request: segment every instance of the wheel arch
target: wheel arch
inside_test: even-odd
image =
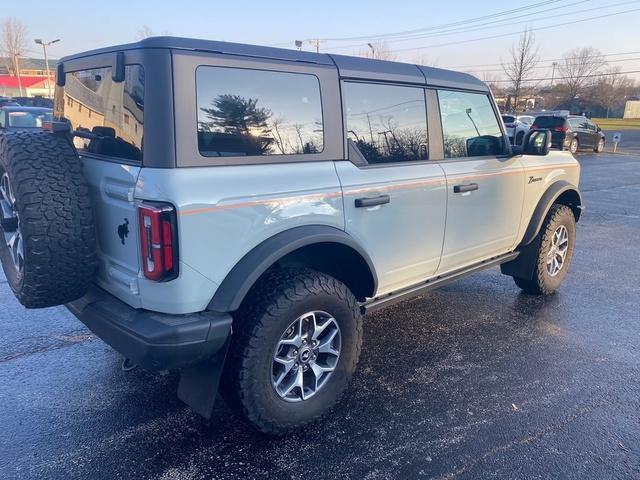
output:
[[[333,276],[347,285],[359,300],[373,296],[377,288],[377,276],[372,261],[364,249],[349,235],[343,231],[334,227],[319,225],[310,225],[297,227],[281,232],[260,243],[238,261],[222,282],[208,305],[209,310],[223,312],[232,312],[238,309],[250,289],[268,270],[277,266],[306,266],[323,272]]]
[[[580,218],[583,207],[581,195],[578,188],[566,181],[557,181],[550,186],[541,197],[534,211],[519,247],[529,245],[538,234],[546,216],[549,210],[553,204],[561,204],[570,207],[577,222]]]

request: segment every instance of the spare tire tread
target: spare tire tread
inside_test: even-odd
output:
[[[63,304],[74,300],[85,294],[89,285],[94,279],[97,263],[95,225],[89,190],[82,172],[82,166],[76,151],[67,138],[46,132],[18,132],[5,132],[0,137],[0,160],[12,183],[24,244],[25,263],[21,278],[8,278],[12,289],[22,304],[30,308],[40,308]]]

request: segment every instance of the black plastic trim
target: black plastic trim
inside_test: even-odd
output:
[[[232,312],[238,309],[242,301],[252,286],[265,271],[286,255],[298,249],[309,245],[323,243],[335,243],[344,245],[349,247],[359,254],[369,267],[373,282],[372,296],[377,289],[377,277],[373,263],[364,249],[347,233],[334,227],[319,225],[297,227],[278,233],[255,247],[241,259],[225,278],[211,300],[208,306],[209,310],[220,312]]]
[[[519,254],[519,252],[511,252],[500,256],[494,257],[475,264],[446,274],[433,277],[417,284],[379,297],[375,297],[362,305],[366,313],[371,313],[380,309],[423,294],[430,290],[447,284],[482,270],[496,266],[514,260]]]
[[[228,314],[207,311],[184,315],[173,315],[132,308],[101,288],[94,286],[85,296],[65,306],[97,336],[134,363],[150,370],[158,370],[182,368],[190,366],[211,358],[224,347],[231,332],[232,317]]]
[[[519,246],[524,246],[529,244],[534,240],[541,228],[547,213],[557,198],[564,193],[568,191],[574,191],[577,195],[579,199],[579,204],[575,207],[582,208],[582,199],[578,188],[565,181],[561,180],[554,183],[548,188],[542,196],[537,205],[530,220],[529,224],[521,242]],[[579,221],[579,216],[576,216],[576,221]]]

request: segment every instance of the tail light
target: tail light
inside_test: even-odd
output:
[[[555,130],[557,132],[565,132],[569,131],[569,128],[566,126],[558,126],[560,127],[555,127],[554,131]]]
[[[176,211],[172,205],[161,203],[143,203],[138,206],[139,218],[140,238],[142,258],[142,265],[144,276],[152,281],[168,281],[176,278],[178,274],[178,252]]]
[[[505,124],[505,127],[508,128],[513,128],[514,126],[514,124],[510,123],[509,124]]]
[[[540,128],[537,125],[533,124],[532,126],[531,124],[530,130],[537,130]]]

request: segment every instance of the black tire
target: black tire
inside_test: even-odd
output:
[[[605,139],[603,138],[601,138],[596,145],[594,149],[594,152],[598,153],[602,153],[604,151],[605,145]]]
[[[579,144],[578,139],[574,137],[571,141],[569,147],[569,152],[573,154],[577,153],[577,152],[579,148]]]
[[[539,233],[540,243],[537,254],[534,259],[535,263],[534,271],[532,279],[514,278],[515,284],[526,293],[538,295],[548,295],[553,293],[559,288],[567,273],[570,266],[575,246],[576,231],[574,214],[570,208],[564,205],[554,204],[549,211]],[[568,243],[567,250],[562,267],[556,275],[552,276],[547,268],[547,256],[552,246],[553,235],[561,225],[565,227],[568,233]]]
[[[519,132],[516,137],[515,145],[522,145],[523,140],[524,136],[524,132]]]
[[[9,284],[16,297],[26,308],[43,308],[66,303],[83,296],[94,277],[97,263],[94,218],[87,185],[83,176],[81,164],[75,149],[65,137],[45,132],[18,132],[0,133],[0,179],[6,177],[10,183],[13,199],[13,213],[18,221],[11,226],[4,221],[0,238],[0,259]],[[16,226],[22,240],[23,262],[15,262],[5,238]]]
[[[234,332],[222,382],[221,390],[229,405],[237,411],[258,431],[271,435],[281,435],[300,428],[319,419],[333,407],[343,394],[356,368],[362,344],[362,315],[356,299],[348,288],[333,277],[308,269],[281,269],[267,274],[252,290],[234,318]],[[321,310],[330,314],[339,324],[341,339],[341,349],[336,368],[323,386],[312,397],[295,403],[289,402],[280,397],[271,383],[273,355],[277,344],[286,328],[300,316],[312,310]]]

